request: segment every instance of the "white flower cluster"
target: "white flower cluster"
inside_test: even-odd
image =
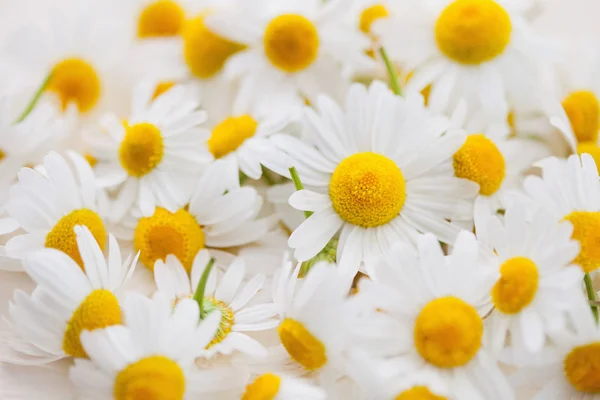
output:
[[[79,0],[69,8],[53,7],[42,25],[28,24],[8,38],[0,53],[0,104],[0,313],[0,400],[321,400],[600,400],[600,337],[597,271],[600,267],[600,59],[597,44],[575,43],[539,34],[532,23],[551,6],[541,0]]]

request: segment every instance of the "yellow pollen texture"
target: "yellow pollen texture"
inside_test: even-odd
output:
[[[87,354],[83,348],[80,341],[80,335],[83,330],[90,330],[102,329],[111,326],[121,324],[121,311],[118,300],[112,292],[102,289],[92,291],[84,300],[74,312],[71,318],[67,324],[63,339],[63,349],[65,353],[73,357],[82,358],[87,358]]]
[[[213,130],[211,136],[208,141],[208,145],[209,149],[216,159],[235,151],[245,140],[254,136],[258,123],[249,115],[242,115],[237,117],[228,117],[217,125]]]
[[[198,251],[204,247],[204,233],[194,218],[188,211],[181,209],[174,213],[158,206],[151,217],[144,217],[140,219],[134,233],[134,248],[140,251],[140,259],[143,264],[153,271],[155,261],[160,259],[164,261],[167,255],[172,254],[176,256],[188,272],[190,272],[193,260]]]
[[[577,240],[580,244],[581,249],[579,254],[573,262],[578,265],[587,273],[594,271],[600,266],[600,212],[579,211],[575,211],[565,217],[565,219],[571,222],[574,228],[572,239]]]
[[[225,63],[229,57],[245,48],[244,45],[228,40],[214,33],[207,28],[203,21],[203,16],[199,16],[186,22],[183,29],[184,53],[185,60],[191,73],[198,78],[205,79],[211,78],[221,71]]]
[[[142,10],[138,22],[138,37],[142,38],[163,37],[176,36],[180,31],[184,22],[185,18],[184,12],[180,6],[173,1],[167,0],[159,0],[152,3]]]
[[[423,386],[415,386],[410,389],[403,392],[395,397],[395,400],[447,400],[447,398],[442,396],[438,396],[432,393],[427,387]]]
[[[505,160],[502,154],[493,142],[487,138],[482,134],[469,135],[461,148],[453,155],[453,165],[456,177],[467,179],[479,184],[480,188],[480,194],[489,196],[495,193],[501,186],[505,178],[506,168]]]
[[[577,391],[585,393],[592,393],[596,394],[600,393],[600,342],[597,342],[574,348],[566,357],[564,361],[564,369],[567,379]]]
[[[382,155],[370,152],[364,152],[355,154],[346,158],[336,167],[330,182],[329,193],[334,209],[345,222],[364,227],[375,227],[388,223],[400,213],[406,199],[406,184],[401,171],[393,161]]]
[[[482,344],[483,322],[474,307],[455,297],[449,296],[432,300],[422,309],[416,320],[414,330],[414,341],[419,354],[428,362],[438,367],[445,368],[459,367],[468,363],[478,352]]]
[[[209,296],[205,298],[203,305],[204,310],[208,313],[215,311],[221,313],[221,318],[218,329],[212,341],[208,344],[207,349],[224,340],[231,331],[235,321],[233,310],[223,302],[215,299],[215,298]]]
[[[274,400],[278,393],[281,382],[281,379],[276,375],[270,373],[266,373],[258,377],[251,384],[247,385],[246,390],[242,397],[242,400]]]
[[[363,10],[360,16],[359,27],[362,32],[366,34],[371,33],[371,28],[373,23],[378,20],[389,16],[389,12],[385,6],[381,4],[375,4]]]
[[[528,305],[529,305],[534,298],[537,291],[539,280],[539,274],[536,265],[530,259],[522,257],[515,257],[504,262],[500,269],[501,276],[495,285],[492,290],[492,299],[497,309],[506,314],[514,314],[519,312]]]
[[[319,339],[312,335],[310,331],[306,329],[302,323],[287,317],[280,325],[278,329],[280,340],[290,356],[297,362],[308,370],[317,370],[325,365],[327,361],[326,349],[323,343]]]
[[[130,176],[139,177],[143,176],[149,173],[159,164],[163,157],[164,153],[164,146],[161,132],[157,127],[152,124],[143,122],[133,125],[126,125],[126,132],[119,150],[119,157],[122,167],[127,171]]]
[[[570,94],[563,100],[562,105],[570,121],[573,130],[578,142],[597,142],[598,138],[598,132],[600,128],[600,102],[594,93],[590,91],[577,91]]]
[[[283,14],[273,19],[266,28],[264,36],[264,44],[265,54],[268,60],[277,68],[289,73],[299,72],[307,68],[316,60],[318,53],[320,41],[317,29],[313,23],[305,17],[297,14]]]
[[[101,92],[101,84],[99,76],[93,67],[87,62],[78,58],[68,58],[57,63],[52,70],[52,74],[46,89],[58,95],[64,111],[70,103],[75,103],[80,112],[84,113],[91,110],[98,102]]]
[[[435,35],[438,47],[447,57],[461,64],[476,65],[492,60],[503,53],[511,38],[512,25],[509,14],[495,0],[455,0],[444,9],[438,19],[435,26]]]
[[[177,363],[167,357],[159,356],[151,356],[140,360],[134,363],[129,365],[118,373],[115,380],[114,391],[113,395],[115,400],[182,400],[184,397],[186,384],[185,375]]]
[[[167,81],[163,82],[158,83],[153,94],[152,99],[153,100],[154,100],[169,90],[174,86],[175,86],[175,82]]]
[[[103,251],[107,240],[107,233],[102,220],[96,212],[88,209],[78,209],[62,217],[55,225],[46,236],[45,243],[45,247],[57,249],[65,253],[75,260],[80,267],[83,267],[83,261],[80,254],[76,240],[76,235],[74,229],[75,225],[85,225],[90,231]]]

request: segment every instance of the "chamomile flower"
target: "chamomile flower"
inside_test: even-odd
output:
[[[198,11],[196,5],[200,2],[196,0],[135,0],[126,5],[130,7],[132,22],[130,26],[134,35],[140,40],[177,38],[181,33],[186,20]]]
[[[407,91],[419,91],[432,84],[428,105],[437,111],[447,111],[453,109],[462,96],[466,98],[473,109],[481,108],[503,121],[508,114],[510,102],[519,96],[525,83],[535,81],[536,64],[544,55],[538,39],[532,31],[524,14],[532,5],[532,1],[492,0],[425,0],[417,2],[397,2],[391,13],[392,17],[376,21],[372,29],[378,35],[392,59],[414,73],[408,84]]]
[[[452,243],[460,229],[448,220],[471,221],[473,213],[473,199],[478,190],[476,183],[454,177],[451,160],[464,142],[465,136],[459,132],[449,131],[450,122],[442,117],[432,115],[423,105],[422,97],[416,94],[403,98],[395,95],[381,82],[374,82],[368,90],[358,83],[351,87],[344,111],[329,98],[322,95],[317,102],[318,113],[310,108],[305,108],[304,119],[316,148],[293,137],[285,135],[275,135],[271,139],[285,155],[265,153],[264,165],[282,175],[290,177],[288,167],[295,166],[303,183],[317,189],[297,191],[290,198],[290,204],[297,209],[315,212],[293,232],[288,242],[300,262],[316,256],[341,229],[337,253],[341,273],[351,282],[363,260],[375,258],[388,251],[392,243],[399,241],[414,243],[419,232],[433,232],[441,242]]]
[[[119,298],[123,285],[129,277],[137,261],[130,258],[122,265],[119,247],[114,237],[109,236],[109,253],[107,262],[98,243],[88,228],[81,226],[75,226],[74,233],[83,262],[81,267],[66,254],[54,249],[44,249],[31,253],[24,261],[26,271],[38,285],[30,296],[19,290],[15,292],[13,301],[8,308],[12,321],[12,326],[16,334],[29,343],[27,347],[19,347],[25,352],[22,359],[9,359],[4,361],[19,363],[32,363],[41,364],[67,357],[86,358],[87,354],[80,341],[81,331],[98,329],[120,324],[122,320]]]
[[[165,260],[168,254],[172,254],[177,257],[187,271],[191,271],[194,258],[200,249],[206,248],[226,248],[244,245],[259,240],[273,227],[275,220],[271,217],[256,219],[262,205],[262,199],[253,187],[240,187],[237,175],[234,180],[226,178],[233,175],[228,171],[229,165],[222,160],[218,160],[206,168],[196,186],[188,206],[172,212],[162,207],[157,207],[153,214],[139,219],[134,232],[134,247],[141,252],[140,259],[150,270],[154,267],[156,260]]]
[[[200,398],[215,398],[229,391],[239,391],[248,376],[238,369],[228,368],[201,370],[193,362],[210,341],[218,327],[220,317],[215,313],[211,313],[199,323],[199,309],[193,300],[184,299],[175,306],[164,296],[157,294],[151,300],[138,294],[130,294],[124,304],[125,326],[114,326],[100,330],[83,332],[80,339],[90,360],[77,360],[70,372],[71,379],[77,387],[82,398],[109,400],[134,400],[157,399],[188,400]]]
[[[342,97],[347,85],[341,73],[340,64],[350,68],[369,68],[373,62],[363,53],[370,46],[367,36],[344,21],[344,2],[323,3],[318,0],[297,0],[282,2],[275,0],[262,0],[252,3],[240,2],[238,9],[213,14],[207,18],[206,23],[212,30],[229,39],[246,46],[227,61],[225,73],[232,78],[243,78],[242,89],[261,96],[255,98],[270,105],[301,105],[305,99],[314,100],[317,93],[324,92]]]
[[[136,87],[132,101],[132,113],[127,121],[122,121],[115,115],[106,115],[100,122],[106,132],[97,132],[97,136],[89,138],[91,146],[90,153],[97,160],[95,167],[99,186],[109,188],[119,188],[119,192],[110,216],[111,221],[118,222],[135,204],[144,215],[152,215],[157,205],[174,212],[188,202],[191,194],[191,189],[203,166],[211,158],[202,149],[204,131],[198,127],[206,120],[206,114],[202,111],[197,110],[198,103],[189,96],[189,92],[182,86],[174,87],[153,101],[151,100],[155,89],[153,83],[145,82]]]
[[[302,400],[306,399],[317,400],[323,400],[327,398],[326,394],[322,389],[317,387],[302,379],[274,373],[265,373],[255,378],[252,382],[248,384],[241,398],[243,400]]]
[[[492,346],[497,350],[501,350],[505,345],[505,340],[510,333],[510,347],[516,351],[534,353],[540,351],[545,343],[548,332],[565,329],[567,325],[567,314],[581,304],[581,284],[583,277],[581,269],[570,263],[576,258],[579,251],[579,244],[570,238],[574,228],[567,221],[557,223],[542,210],[536,211],[530,219],[527,218],[527,208],[525,204],[514,203],[506,211],[503,225],[497,217],[492,217],[487,224],[476,226],[478,237],[497,254],[499,262],[499,277],[491,291],[491,296],[495,309],[491,317],[490,334],[495,337]]]
[[[219,328],[202,355],[206,357],[211,357],[216,354],[230,354],[237,350],[255,357],[260,357],[266,355],[266,351],[261,344],[246,334],[248,332],[263,331],[275,328],[279,324],[278,320],[270,318],[277,315],[277,309],[273,303],[256,304],[252,306],[247,305],[262,288],[265,281],[265,276],[261,274],[254,275],[248,282],[242,285],[246,275],[246,265],[243,258],[237,258],[226,270],[225,274],[218,278],[219,270],[212,269],[204,294],[203,307],[207,312],[215,311],[221,315]],[[165,262],[157,259],[154,269],[155,280],[159,291],[175,302],[183,298],[192,298],[204,271],[209,262],[210,256],[208,250],[201,250],[194,259],[191,272],[191,278],[176,256],[168,255]]]
[[[432,233],[419,236],[417,250],[400,243],[394,247],[388,257],[384,257],[374,266],[376,281],[362,279],[357,296],[363,296],[375,308],[383,311],[371,314],[372,321],[365,320],[363,326],[372,341],[369,345],[372,353],[396,361],[396,367],[412,372],[423,371],[439,376],[447,386],[449,392],[458,399],[514,399],[514,394],[494,360],[482,346],[484,335],[484,317],[490,310],[489,295],[493,280],[492,267],[482,255],[476,238],[469,231],[461,231],[450,255],[445,256],[436,237]]]
[[[73,229],[75,225],[85,225],[91,232],[102,250],[107,245],[107,232],[103,216],[106,210],[100,210],[96,195],[97,191],[93,171],[84,158],[75,153],[68,153],[73,166],[72,168],[64,158],[53,152],[44,158],[43,166],[46,174],[29,168],[23,168],[18,174],[19,181],[11,188],[6,210],[9,216],[14,219],[25,232],[12,237],[6,244],[5,248],[7,256],[17,259],[22,259],[32,251],[46,247],[59,250],[67,254],[79,265],[83,266]]]

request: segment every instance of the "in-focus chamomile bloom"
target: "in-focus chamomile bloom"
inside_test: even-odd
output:
[[[44,247],[57,249],[67,254],[79,265],[83,266],[73,226],[84,225],[89,229],[100,247],[104,249],[107,243],[107,232],[103,218],[104,211],[100,212],[96,194],[97,192],[94,173],[85,159],[76,153],[69,153],[70,166],[66,159],[51,151],[44,159],[43,165],[45,173],[29,168],[22,168],[18,174],[18,182],[10,190],[10,197],[5,209],[8,214],[24,232],[16,235],[7,242],[5,249],[7,257],[22,259],[33,251]]]
[[[542,177],[534,176],[528,176],[524,182],[525,197],[521,192],[514,192],[514,197],[520,197],[529,202],[531,207],[543,207],[554,222],[565,220],[570,222],[573,226],[572,238],[579,242],[580,246],[579,253],[573,262],[578,265],[587,273],[594,271],[600,266],[600,184],[596,165],[592,157],[588,153],[580,156],[572,155],[566,160],[551,158],[541,161]]]
[[[184,299],[175,306],[162,294],[155,295],[152,300],[136,293],[128,296],[124,304],[125,326],[113,326],[100,330],[83,332],[80,339],[90,360],[77,360],[69,375],[83,398],[109,400],[144,400],[153,399],[176,400],[192,400],[200,398],[215,398],[229,391],[239,391],[247,378],[246,374],[235,368],[216,368],[201,371],[195,364],[195,360],[211,340],[219,326],[219,316],[215,313],[208,314],[199,324],[199,308],[192,299]]]
[[[271,140],[286,155],[266,153],[263,164],[282,175],[290,176],[287,168],[295,166],[303,183],[317,189],[297,191],[290,198],[290,203],[294,208],[315,212],[290,235],[289,245],[296,250],[295,255],[300,262],[316,256],[341,229],[337,255],[342,274],[350,281],[355,275],[362,260],[376,258],[388,251],[392,243],[399,241],[414,243],[419,232],[432,232],[441,242],[452,243],[460,229],[448,220],[471,221],[473,213],[473,199],[478,190],[476,183],[455,177],[452,168],[452,155],[458,151],[465,139],[464,133],[449,131],[450,122],[443,117],[432,115],[423,105],[422,97],[416,93],[404,98],[394,95],[382,82],[375,82],[368,89],[357,83],[350,88],[344,111],[327,96],[321,96],[316,104],[318,111],[305,107],[304,120],[316,148],[289,135],[274,135]]]
[[[302,400],[306,399],[317,400],[323,400],[327,398],[326,394],[323,389],[317,387],[302,379],[276,373],[265,373],[255,378],[251,383],[249,383],[246,387],[240,400]]]
[[[220,159],[206,168],[195,187],[189,205],[172,212],[162,207],[157,207],[153,214],[139,219],[134,232],[134,247],[141,252],[140,259],[150,270],[154,267],[156,260],[165,260],[168,254],[175,255],[187,271],[191,271],[194,258],[200,249],[206,248],[226,248],[244,245],[259,240],[272,228],[275,220],[271,217],[256,219],[264,201],[253,187],[239,187],[239,181],[236,174],[234,180],[224,179],[233,175],[228,170],[229,165]]]
[[[97,160],[95,167],[98,183],[101,187],[112,188],[118,187],[119,192],[110,215],[112,221],[119,221],[135,204],[144,215],[152,215],[157,205],[174,212],[188,202],[194,182],[198,177],[204,164],[210,160],[210,155],[202,150],[203,136],[207,133],[198,127],[206,120],[206,113],[198,110],[198,103],[182,85],[172,88],[153,101],[152,98],[155,88],[153,83],[145,82],[138,85],[133,95],[131,116],[124,122],[115,115],[109,114],[102,118],[101,124],[104,131],[96,132],[96,136],[89,138],[91,146],[90,153]]]
[[[543,210],[537,210],[528,221],[526,204],[514,203],[506,211],[503,224],[497,217],[492,217],[487,224],[477,224],[476,229],[479,239],[497,254],[499,262],[498,279],[491,290],[491,298],[495,308],[491,318],[489,335],[494,336],[492,345],[495,350],[501,350],[506,344],[507,333],[510,333],[510,347],[517,351],[534,353],[540,351],[544,345],[549,332],[566,329],[567,323],[567,313],[581,304],[581,284],[583,277],[581,269],[570,263],[576,258],[579,251],[579,244],[570,238],[574,228],[566,221],[558,223]]]
[[[276,0],[262,0],[255,2],[239,2],[237,9],[213,14],[206,21],[210,28],[221,35],[246,47],[227,61],[225,73],[231,78],[243,78],[242,89],[259,96],[254,98],[272,105],[289,105],[302,104],[307,99],[314,101],[318,93],[325,92],[337,97],[343,96],[347,85],[342,75],[341,65],[350,68],[369,68],[373,63],[363,52],[369,48],[369,38],[343,19],[345,2],[324,3],[319,0],[295,0],[283,2]]]
[[[129,277],[137,260],[131,261],[131,257],[122,264],[120,250],[115,237],[109,236],[108,260],[105,259],[101,249],[92,233],[85,227],[77,225],[74,229],[78,248],[83,262],[81,268],[74,260],[64,253],[54,249],[42,249],[29,254],[24,261],[25,270],[38,285],[30,296],[19,290],[15,291],[13,300],[9,307],[12,327],[16,335],[30,343],[14,348],[24,353],[21,357],[10,358],[5,361],[24,364],[37,363],[41,364],[66,357],[87,358],[87,354],[80,341],[80,333],[85,330],[91,331],[122,323],[122,315],[119,299],[123,285]]]
[[[278,314],[276,306],[272,303],[248,305],[262,288],[266,277],[262,274],[253,275],[248,282],[242,284],[246,277],[246,264],[242,257],[236,259],[226,268],[226,272],[222,274],[215,268],[211,271],[204,293],[203,305],[204,312],[218,312],[221,316],[219,328],[201,356],[210,357],[216,354],[229,354],[238,351],[257,357],[266,356],[266,351],[260,343],[246,334],[248,332],[265,331],[276,327],[280,321],[271,318]],[[210,259],[209,251],[201,250],[194,259],[190,276],[179,260],[173,255],[167,256],[166,261],[157,260],[154,267],[154,274],[158,290],[174,302],[184,298],[193,298],[201,277]]]
[[[493,264],[483,257],[473,233],[461,231],[450,255],[445,256],[436,237],[430,233],[418,237],[418,250],[398,242],[387,258],[383,257],[374,265],[376,281],[361,280],[357,296],[362,296],[381,312],[374,313],[362,324],[365,336],[373,342],[367,343],[373,354],[383,356],[390,360],[395,360],[397,367],[409,371],[428,371],[442,378],[446,384],[450,393],[458,399],[513,399],[515,395],[493,359],[482,346],[484,335],[484,317],[491,309],[489,296],[493,282]]]
[[[468,100],[470,108],[482,108],[499,120],[504,120],[508,114],[510,102],[522,93],[524,84],[535,81],[536,64],[544,54],[540,51],[542,47],[529,26],[524,14],[531,7],[531,1],[491,0],[425,0],[414,2],[397,1],[389,19],[382,19],[374,23],[373,29],[393,59],[408,70],[414,72],[408,83],[407,91],[420,91],[430,84],[429,104],[434,110],[448,111],[454,108],[461,97]]]

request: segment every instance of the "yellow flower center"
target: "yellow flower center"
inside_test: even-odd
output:
[[[320,41],[317,29],[313,23],[303,16],[295,14],[284,14],[273,19],[266,28],[264,36],[264,46],[266,56],[274,66],[286,72],[292,73],[304,70],[312,64],[317,57],[319,48]]]
[[[463,146],[453,155],[453,164],[456,177],[467,179],[479,184],[480,188],[480,194],[489,196],[495,193],[501,186],[504,180],[506,171],[505,159],[494,143],[482,134],[469,135]]]
[[[564,361],[564,370],[568,380],[579,392],[600,394],[600,342],[596,342],[590,344],[574,348],[567,356]]]
[[[424,88],[420,92],[424,99],[424,103],[427,107],[428,104],[431,91],[432,88],[431,83]],[[406,76],[405,80],[405,84],[407,84],[414,75],[414,71],[410,71]]]
[[[317,370],[325,365],[327,361],[326,349],[324,345],[321,341],[311,334],[311,332],[305,328],[303,324],[290,318],[286,318],[278,328],[279,337],[283,345],[289,354],[293,359],[304,367],[309,370]]]
[[[579,265],[587,273],[594,271],[600,266],[600,212],[575,211],[565,217],[565,219],[571,222],[574,228],[572,236],[572,239],[577,240],[580,244],[581,249],[579,254],[573,262]]]
[[[590,91],[577,91],[570,94],[563,100],[562,105],[569,119],[575,135],[578,141],[583,142],[589,141],[593,142],[597,142],[598,138],[598,132],[600,128],[600,102],[594,93]]]
[[[68,355],[79,358],[88,358],[87,354],[83,348],[80,341],[80,335],[83,330],[90,330],[102,329],[111,326],[121,324],[121,311],[118,300],[113,293],[107,290],[101,289],[92,291],[77,308],[67,324],[63,339],[63,350]]]
[[[209,149],[216,159],[235,151],[245,140],[254,136],[257,128],[257,122],[249,115],[243,115],[238,117],[228,117],[217,125],[213,130],[211,136],[208,141],[208,145]]]
[[[371,33],[371,29],[372,25],[375,21],[389,16],[389,12],[385,6],[381,4],[375,4],[363,10],[360,16],[359,27],[362,32],[366,34]]]
[[[442,396],[438,396],[432,393],[427,387],[423,386],[415,386],[410,389],[403,392],[395,397],[395,400],[447,400],[447,398]]]
[[[57,94],[64,110],[70,103],[74,102],[82,113],[91,110],[98,102],[101,92],[101,84],[99,76],[93,67],[87,62],[78,58],[69,58],[61,61],[53,67],[51,78],[46,89]]]
[[[458,367],[466,364],[474,357],[481,347],[483,331],[483,322],[474,307],[455,297],[449,296],[432,300],[422,309],[416,320],[414,331],[414,341],[419,354],[426,360],[437,367],[448,368]]]
[[[126,124],[126,133],[120,146],[119,153],[120,163],[130,176],[139,177],[143,176],[149,173],[159,164],[163,157],[164,153],[164,146],[161,132],[157,127],[152,124],[143,122],[130,126]]]
[[[476,65],[491,60],[503,53],[511,38],[512,25],[509,14],[495,0],[455,0],[444,9],[436,22],[435,33],[437,44],[441,52],[451,59],[461,64]]]
[[[224,340],[227,335],[231,332],[234,324],[234,314],[232,309],[223,302],[215,299],[215,298],[209,296],[204,298],[203,307],[205,312],[209,313],[213,311],[219,312],[221,314],[221,318],[218,329],[212,341],[208,344],[207,349]]]
[[[406,184],[401,171],[393,161],[382,155],[370,152],[364,152],[355,154],[344,159],[336,168],[330,181],[329,194],[335,210],[343,220],[349,223],[363,227],[375,227],[388,223],[398,215],[404,204],[406,197]]]
[[[539,280],[539,275],[538,270],[534,262],[527,258],[521,257],[516,257],[508,260],[501,266],[500,271],[501,276],[495,285],[492,290],[492,299],[497,309],[506,314],[514,314],[519,312],[533,300],[537,291]]]
[[[581,142],[577,144],[577,152],[580,156],[585,153],[591,155],[594,160],[598,170],[600,173],[600,147],[594,142]]]
[[[6,157],[6,153],[1,149],[0,150],[0,161],[1,161]]]
[[[242,397],[242,400],[274,400],[278,393],[281,382],[281,379],[276,375],[270,373],[266,373],[258,377],[251,384],[247,385],[246,390]]]
[[[228,40],[210,31],[205,25],[203,21],[203,16],[199,16],[186,22],[183,29],[184,51],[185,60],[192,74],[198,78],[205,79],[210,78],[217,74],[223,67],[228,58],[234,54],[244,49],[244,45]]]
[[[45,247],[57,249],[65,253],[75,260],[79,266],[83,267],[83,261],[80,254],[77,243],[74,228],[77,225],[85,225],[90,231],[103,251],[107,240],[107,233],[103,221],[97,213],[88,209],[78,209],[62,217],[54,226],[46,236],[45,243]]]
[[[84,156],[84,158],[92,168],[94,168],[98,162],[98,161],[99,160],[90,153],[85,153]]]
[[[184,373],[176,362],[166,357],[160,356],[151,356],[140,360],[134,363],[129,365],[118,373],[115,380],[114,391],[114,400],[183,400],[185,393],[185,388],[186,382]]]
[[[152,99],[153,100],[154,100],[169,90],[174,86],[175,86],[175,82],[169,81],[164,81],[166,82],[162,82],[158,83],[153,94]]]
[[[172,254],[176,256],[189,273],[194,258],[198,251],[204,247],[204,233],[194,218],[188,211],[181,209],[174,213],[158,206],[151,217],[144,217],[140,219],[134,233],[134,248],[140,251],[140,260],[152,271],[156,260],[165,260],[167,255]]]
[[[183,10],[176,2],[168,0],[159,0],[152,3],[143,9],[139,17],[138,24],[138,38],[165,37],[174,36],[178,35],[183,25],[185,19],[185,15]]]

